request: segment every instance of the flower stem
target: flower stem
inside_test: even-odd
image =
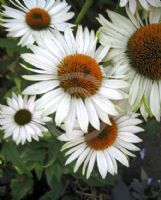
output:
[[[76,26],[77,25],[80,24],[82,20],[86,14],[88,10],[91,6],[93,4],[93,0],[86,0],[86,1],[80,12],[75,21]]]

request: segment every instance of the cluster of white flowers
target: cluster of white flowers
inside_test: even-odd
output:
[[[6,27],[8,32],[8,36],[19,38],[19,45],[28,47],[30,53],[21,54],[21,58],[33,67],[21,66],[35,74],[31,75],[24,75],[23,78],[27,80],[37,82],[25,88],[21,95],[13,94],[13,97],[7,99],[7,106],[3,105],[0,106],[0,121],[1,129],[4,130],[4,138],[12,137],[16,144],[29,142],[33,139],[38,140],[46,130],[45,124],[51,120],[50,115],[54,113],[54,118],[56,126],[61,127],[64,133],[57,138],[65,143],[61,150],[67,150],[66,155],[70,155],[66,162],[68,164],[77,159],[74,169],[75,173],[83,163],[82,173],[89,178],[94,167],[96,161],[99,172],[104,179],[108,172],[113,175],[117,173],[117,160],[125,166],[129,166],[128,156],[136,156],[130,151],[137,151],[140,149],[133,144],[143,141],[135,134],[144,130],[138,126],[142,121],[139,117],[140,114],[134,112],[140,111],[145,120],[150,116],[154,116],[159,122],[161,113],[161,8],[161,4],[159,0],[147,0],[143,1],[139,0],[138,3],[134,0],[120,0],[120,7],[126,6],[126,11],[128,18],[112,11],[107,11],[110,20],[105,19],[101,14],[97,19],[101,25],[96,37],[94,31],[79,25],[74,32],[74,25],[66,22],[74,17],[74,13],[69,11],[71,7],[65,0],[23,0],[23,4],[18,0],[10,0],[14,8],[3,6],[3,11],[2,26]],[[139,2],[144,8],[145,15],[141,16],[138,9]],[[35,100],[36,95],[42,95],[39,99]],[[110,66],[105,63],[111,63]]]

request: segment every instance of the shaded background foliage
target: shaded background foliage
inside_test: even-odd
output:
[[[80,171],[76,174],[72,173],[73,165],[64,167],[64,154],[60,152],[61,144],[56,138],[60,131],[54,126],[54,122],[49,124],[48,125],[49,130],[39,142],[33,142],[17,147],[11,140],[5,141],[3,139],[3,134],[0,130],[0,199],[3,200],[29,200],[109,200],[161,200],[161,134],[160,136],[161,128],[160,124],[153,119],[149,119],[149,122],[142,124],[146,131],[138,135],[145,140],[140,146],[142,150],[141,153],[137,153],[137,157],[130,160],[130,168],[123,168],[119,164],[119,175],[115,176],[108,175],[106,179],[102,181],[96,169],[93,173],[89,180],[87,180],[82,176]],[[4,104],[7,97],[11,96],[13,91],[17,93],[22,91],[28,84],[28,82],[22,79],[21,75],[29,73],[19,65],[24,62],[20,59],[20,54],[29,50],[17,46],[17,39],[6,38],[6,33],[2,27],[0,27],[0,103]],[[93,0],[93,4],[84,17],[81,22],[83,26],[87,26],[91,29],[97,30],[100,26],[96,20],[98,13],[105,14],[107,9],[115,10],[120,13],[124,13],[124,10],[119,8],[117,0]],[[72,8],[76,14],[75,18],[72,20],[77,22],[80,20],[78,16],[86,0],[68,0],[68,3],[72,5]],[[9,4],[10,1],[0,0],[0,4]]]

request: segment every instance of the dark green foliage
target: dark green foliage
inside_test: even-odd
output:
[[[139,154],[137,159],[131,159],[131,168],[128,169],[120,167],[119,176],[108,175],[105,181],[101,179],[99,174],[96,169],[88,181],[87,179],[81,175],[81,168],[76,175],[73,172],[73,164],[64,167],[65,160],[64,153],[60,152],[62,144],[55,138],[63,131],[56,128],[53,122],[48,125],[49,132],[45,133],[45,136],[38,142],[33,142],[17,147],[10,139],[5,141],[3,139],[3,132],[0,130],[0,199],[5,200],[90,200],[106,200],[110,199],[119,200],[149,200],[147,199],[157,200],[161,200],[161,185],[158,179],[161,179],[161,173],[160,169],[161,165],[161,149],[160,145],[161,137],[161,125],[153,119],[143,125],[145,132],[140,135],[146,141],[140,146],[142,148],[146,147],[149,157],[145,157],[145,160],[141,160]],[[0,104],[4,104],[7,97],[11,96],[13,92],[20,93],[28,83],[22,79],[22,75],[29,73],[19,65],[24,62],[20,59],[20,54],[29,51],[28,49],[17,46],[18,40],[11,38],[7,38],[4,29],[0,28],[0,86]],[[107,9],[111,9],[120,12],[124,12],[118,6],[118,0],[93,0],[93,4],[83,18],[80,19],[83,26],[87,26],[91,29],[97,30],[99,25],[96,19],[98,13],[105,14]],[[73,21],[80,22],[77,17],[86,0],[67,0],[72,5],[72,9],[76,14]],[[149,176],[155,180],[149,185],[147,183],[147,179]],[[10,1],[0,0],[0,4],[8,3]]]

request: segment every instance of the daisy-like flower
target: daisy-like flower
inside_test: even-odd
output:
[[[7,101],[8,106],[4,105],[0,105],[0,125],[2,130],[4,130],[4,138],[8,138],[8,137],[12,136],[13,141],[15,141],[17,145],[21,143],[23,145],[26,141],[31,142],[32,138],[38,141],[39,137],[43,136],[42,132],[48,131],[47,130],[44,126],[46,122],[50,121],[50,117],[44,116],[42,110],[38,109],[36,105],[35,96],[30,96],[32,97],[17,95],[13,94],[12,98],[8,98]]]
[[[138,2],[144,9],[148,10],[153,7],[161,7],[161,1],[159,0],[120,0],[120,7],[124,7],[128,5],[130,10],[133,14],[136,12]]]
[[[127,87],[127,83],[125,81],[114,79],[116,77],[109,79],[107,78],[101,65],[101,63],[108,51],[109,47],[99,47],[96,51],[97,40],[93,31],[90,32],[86,27],[84,31],[80,25],[77,31],[75,39],[71,29],[66,29],[64,37],[58,32],[51,38],[45,38],[39,43],[39,47],[36,46],[32,47],[33,54],[31,53],[23,54],[22,58],[34,66],[36,68],[26,68],[39,74],[35,75],[27,75],[23,78],[33,81],[39,81],[39,82],[28,87],[22,92],[25,94],[44,94],[38,101],[38,106],[46,108],[46,114],[50,114],[55,113],[55,121],[58,126],[65,120],[66,122],[66,130],[70,133],[74,125],[75,118],[77,118],[81,128],[85,132],[87,132],[89,122],[97,129],[101,128],[99,119],[109,124],[108,114],[117,115],[118,113],[112,101],[110,100],[117,100],[125,98],[125,94],[118,89]]]
[[[55,29],[59,31],[65,31],[66,27],[68,26],[72,27],[73,25],[66,22],[69,20],[74,16],[74,12],[68,12],[71,6],[68,6],[68,5],[65,0],[62,1],[58,0],[23,0],[23,4],[18,0],[10,0],[10,1],[17,9],[6,6],[3,5],[4,10],[2,14],[3,14],[5,18],[1,19],[3,21],[2,26],[6,27],[8,32],[9,32],[8,36],[15,37],[21,37],[20,42],[19,40],[19,45],[24,46],[29,46],[33,44],[41,36],[42,38],[47,37],[49,37],[50,33]]]
[[[67,142],[62,146],[62,151],[67,149],[66,156],[69,155],[68,159],[66,161],[66,165],[70,163],[75,160],[77,160],[74,169],[74,173],[78,170],[81,165],[83,165],[82,172],[83,175],[86,174],[86,177],[89,179],[96,161],[99,172],[104,179],[108,172],[113,175],[117,173],[118,169],[116,160],[128,167],[129,163],[127,156],[136,156],[129,151],[137,151],[140,149],[132,143],[138,143],[142,141],[136,134],[137,133],[143,131],[143,129],[137,126],[139,124],[143,122],[137,118],[139,114],[133,113],[129,115],[123,115],[116,117],[111,117],[112,124],[111,126],[106,124],[102,122],[101,125],[101,129],[99,132],[91,127],[90,126],[86,135],[78,128],[78,126],[74,128],[69,138],[65,133],[58,137],[59,140]]]
[[[124,74],[129,81],[130,85],[129,96],[129,101],[132,111],[136,112],[139,108],[142,114],[145,119],[149,116],[154,116],[160,122],[161,100],[161,25],[160,21],[161,17],[161,9],[153,9],[147,13],[147,17],[144,22],[137,13],[134,17],[131,12],[127,9],[127,14],[129,19],[114,12],[108,10],[108,14],[112,22],[108,21],[104,17],[100,15],[98,19],[102,26],[99,37],[101,42],[104,46],[111,44],[111,49],[107,57],[107,60],[111,60],[116,67],[114,66],[115,74]]]

